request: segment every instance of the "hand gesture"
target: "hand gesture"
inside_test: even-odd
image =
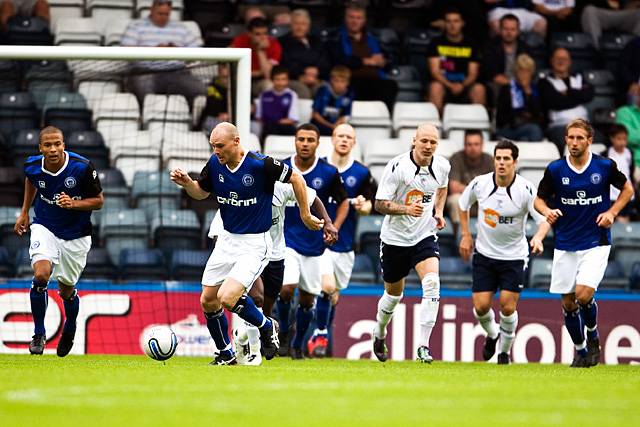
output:
[[[324,224],[324,220],[320,219],[319,219],[313,215],[310,214],[308,215],[300,217],[307,228],[313,231],[317,231],[323,228]]]
[[[68,195],[63,192],[62,191],[56,201],[57,206],[64,209],[72,209],[74,205],[74,200]]]
[[[177,168],[170,171],[170,178],[173,182],[182,187],[185,187],[192,181],[188,174],[183,170],[179,168]]]
[[[424,211],[423,205],[421,201],[416,201],[406,207],[406,214],[410,216],[417,217],[421,217]]]
[[[333,245],[338,239],[338,230],[334,225],[334,224],[330,222],[324,224],[323,233],[323,239],[325,244],[328,245]]]
[[[446,221],[443,216],[442,214],[436,214],[432,217],[436,220],[436,226],[438,230],[442,230],[446,225]]]
[[[22,236],[25,232],[26,233],[29,226],[29,217],[27,212],[27,214],[21,213],[19,217],[18,217],[14,226],[14,231],[18,236]]]
[[[459,251],[460,255],[465,262],[467,262],[470,260],[474,245],[472,236],[469,234],[462,234],[459,246]]]
[[[597,216],[596,222],[599,227],[606,228],[610,228],[611,226],[615,221],[615,216],[611,213],[609,211],[601,213]]]
[[[540,255],[544,252],[544,247],[542,242],[539,238],[533,237],[530,241],[531,253],[534,255]]]
[[[549,209],[546,214],[545,217],[548,223],[552,225],[562,216],[563,216],[562,212],[558,209]]]

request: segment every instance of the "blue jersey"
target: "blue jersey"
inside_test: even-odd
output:
[[[331,123],[336,123],[339,118],[343,116],[351,116],[352,105],[354,96],[351,90],[347,91],[345,94],[339,95],[335,94],[327,82],[319,87],[314,97],[312,108],[313,111],[319,113],[323,118]]]
[[[354,198],[361,195],[368,200],[372,200],[374,193],[373,179],[369,170],[366,166],[357,161],[352,161],[340,174],[346,191],[349,198]],[[355,231],[356,231],[357,217],[356,210],[350,205],[347,218],[339,230],[339,240],[333,245],[328,248],[336,252],[349,252],[353,250]],[[332,200],[326,207],[331,218],[335,220],[337,209],[337,204]]]
[[[581,172],[571,165],[568,158],[563,158],[550,163],[546,169],[538,189],[538,196],[546,201],[550,207],[561,209],[562,215],[553,225],[554,232],[555,248],[567,251],[578,251],[611,244],[611,234],[609,229],[600,227],[595,223],[598,215],[608,210],[611,206],[610,197],[610,185],[622,190],[626,182],[626,177],[618,170],[615,162],[611,160],[595,154],[591,154],[591,158]]]
[[[318,256],[322,255],[324,248],[323,236],[322,231],[313,231],[308,229],[301,220],[299,210],[297,206],[288,206],[285,211],[285,225],[284,230],[286,246],[291,248],[300,254],[306,256]],[[322,159],[317,158],[315,163],[311,168],[304,172],[297,170],[304,178],[307,185],[315,190],[318,198],[328,207],[331,202],[340,203],[348,197],[342,184],[340,175],[337,169]],[[283,162],[294,168],[292,158],[287,158]]]
[[[202,171],[198,183],[203,190],[215,194],[225,230],[235,234],[255,234],[269,231],[272,224],[271,207],[275,181],[288,182],[292,173],[291,167],[269,157],[253,152],[248,152],[234,171],[221,164],[216,156],[212,155]]]
[[[34,205],[35,216],[33,223],[42,225],[59,238],[65,240],[72,240],[82,237],[91,235],[92,227],[90,219],[92,211],[85,211],[61,208],[56,202],[62,192],[76,200],[98,196],[102,191],[97,173],[89,160],[73,152],[65,151],[66,157],[64,165],[58,172],[54,173],[47,171],[44,166],[44,157],[41,155],[29,157],[25,163],[24,168],[25,176],[36,189]]]

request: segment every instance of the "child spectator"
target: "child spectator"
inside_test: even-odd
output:
[[[632,151],[628,147],[628,131],[624,125],[614,124],[610,130],[609,136],[611,146],[601,154],[615,161],[618,168],[627,178],[636,189],[636,184],[634,181],[634,163]],[[637,201],[633,198],[620,212],[616,219],[621,222],[625,223],[629,222],[630,218],[634,213],[634,206]],[[620,194],[619,190],[612,186],[610,192],[610,196],[611,204],[615,202]]]
[[[274,66],[271,73],[272,89],[264,91],[261,93],[257,103],[255,117],[262,123],[262,134],[263,138],[267,135],[271,134],[284,135],[294,135],[299,118],[298,96],[294,91],[289,88],[289,80],[288,71],[285,67],[279,66]]]
[[[315,95],[313,104],[312,123],[318,127],[321,135],[332,136],[333,129],[337,126],[348,121],[351,114],[351,110],[354,96],[349,87],[351,72],[349,68],[343,65],[337,65],[330,71],[330,82],[324,84],[319,87]]]

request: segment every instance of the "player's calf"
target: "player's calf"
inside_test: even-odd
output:
[[[60,358],[66,356],[71,350],[73,346],[76,330],[76,321],[79,310],[79,298],[75,289],[71,287],[60,284],[60,295],[63,300],[66,318],[65,321],[62,334],[57,346],[57,354]]]

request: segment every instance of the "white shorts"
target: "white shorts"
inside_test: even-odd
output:
[[[505,14],[512,14],[516,16],[520,23],[520,30],[527,32],[532,31],[536,22],[539,20],[544,19],[542,15],[523,8],[507,8],[497,7],[489,12],[488,19],[489,17],[489,22],[500,20]]]
[[[233,234],[225,231],[219,235],[215,247],[206,264],[202,279],[202,286],[219,286],[226,278],[230,277],[240,282],[248,291],[267,265],[272,246],[272,242],[269,232],[254,234]]]
[[[566,251],[555,249],[554,253],[551,276],[550,292],[557,294],[569,294],[575,292],[576,284],[584,285],[592,288],[597,289],[604,275],[607,265],[611,246],[607,245],[580,251]]]
[[[355,258],[354,251],[346,252],[337,252],[326,249],[325,250],[321,258],[321,275],[333,275],[335,278],[336,286],[337,290],[342,290],[347,288],[350,280]]]
[[[284,285],[288,285],[297,284],[301,290],[314,295],[320,295],[322,290],[321,281],[321,256],[303,256],[287,246],[285,250],[285,268],[283,282]]]
[[[86,236],[71,240],[64,240],[57,237],[49,230],[41,224],[32,224],[30,227],[31,232],[29,253],[32,267],[37,261],[46,260],[51,262],[53,267],[51,278],[69,286],[74,286],[78,281],[86,264],[87,255],[91,247],[91,236]]]

